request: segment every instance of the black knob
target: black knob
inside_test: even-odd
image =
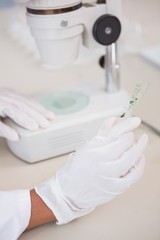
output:
[[[93,29],[93,35],[96,41],[101,44],[106,46],[116,42],[119,37],[121,30],[121,24],[118,18],[114,16],[109,14],[106,14],[99,17],[94,24]]]

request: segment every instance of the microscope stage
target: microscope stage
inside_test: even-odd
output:
[[[51,158],[74,151],[88,140],[95,136],[98,130],[106,119],[111,116],[117,116],[128,99],[128,94],[124,91],[119,91],[118,93],[110,94],[101,89],[95,92],[87,91],[85,93],[83,88],[83,92],[77,91],[70,91],[50,93],[46,95],[41,95],[38,99],[44,106],[55,113],[55,119],[51,122],[49,127],[45,129],[40,129],[37,131],[28,131],[18,126],[9,119],[6,120],[9,125],[15,128],[20,136],[20,140],[15,142],[7,141],[8,146],[11,151],[22,160],[32,163]]]

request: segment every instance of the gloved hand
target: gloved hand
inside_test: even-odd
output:
[[[69,157],[68,161],[57,171],[56,175],[47,181],[35,187],[36,192],[53,212],[57,220],[57,224],[62,224],[67,223],[74,219],[89,213],[97,206],[109,201],[126,190],[140,178],[143,172],[145,160],[143,154],[148,139],[146,135],[144,135],[139,138],[138,142],[136,142],[134,134],[132,131],[140,125],[140,119],[136,117],[130,117],[132,118],[124,119],[118,123],[116,119],[109,119],[106,124],[91,141],[86,144]]]
[[[20,126],[32,131],[37,130],[37,129],[42,127],[43,128],[47,127],[49,124],[49,120],[50,120],[54,119],[54,115],[53,113],[46,110],[45,108],[35,101],[21,95],[12,90],[4,88],[0,88],[0,136],[1,136],[10,140],[15,141],[19,139],[18,133],[17,133],[15,129],[13,129],[4,123],[3,120],[6,116],[10,118]]]

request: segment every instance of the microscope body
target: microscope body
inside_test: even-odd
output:
[[[38,47],[43,63],[50,66],[62,66],[70,64],[78,58],[80,45],[82,44],[91,49],[106,47],[106,54],[105,72],[98,65],[94,66],[91,77],[93,84],[88,85],[90,87],[82,86],[75,89],[69,85],[69,90],[52,92],[42,95],[36,99],[48,109],[55,113],[55,119],[48,129],[41,129],[36,132],[30,132],[18,126],[8,118],[7,124],[16,129],[20,136],[20,140],[16,142],[7,141],[8,146],[11,151],[22,160],[32,163],[44,160],[74,151],[84,143],[94,137],[106,119],[111,116],[116,116],[121,112],[124,105],[128,100],[128,95],[124,90],[119,88],[119,67],[117,55],[117,40],[121,31],[119,19],[120,17],[120,0],[108,0],[107,3],[94,3],[82,4],[82,2],[77,0],[30,0],[27,6],[27,20]],[[105,73],[106,89],[103,89],[103,79],[102,72]],[[81,74],[77,74],[77,81],[81,82]],[[74,68],[70,70],[77,71]]]
[[[92,48],[94,49],[102,46],[93,38],[93,27],[96,20],[102,15],[107,14],[105,13],[113,14],[119,17],[120,15],[119,5],[117,4],[119,0],[110,0],[106,3],[83,3],[78,0],[64,0],[59,3],[53,0],[46,4],[46,0],[37,1],[35,0],[29,0],[27,7],[27,21],[30,28],[32,34],[35,39],[39,52],[42,60],[45,65],[54,66],[62,66],[73,63],[78,57],[79,53],[80,45],[82,44],[88,48]]]

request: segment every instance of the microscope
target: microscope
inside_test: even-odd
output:
[[[10,125],[14,125],[20,136],[20,140],[16,142],[7,141],[10,150],[22,160],[32,163],[51,158],[75,151],[79,147],[85,142],[95,136],[98,130],[106,119],[111,116],[117,116],[120,112],[128,99],[128,95],[124,90],[120,88],[120,67],[118,57],[118,41],[121,31],[121,0],[98,0],[95,2],[85,2],[78,0],[30,0],[27,4],[26,8],[27,22],[34,38],[43,64],[50,67],[58,67],[62,68],[67,65],[71,66],[78,58],[81,44],[92,50],[100,48],[105,52],[100,60],[101,64],[104,68],[104,89],[94,87],[94,85],[80,90],[71,90],[52,92],[38,97],[38,99],[45,107],[54,112],[55,116],[55,120],[51,123],[49,128],[40,130],[36,132],[30,132],[16,125],[10,120],[8,120]]]

